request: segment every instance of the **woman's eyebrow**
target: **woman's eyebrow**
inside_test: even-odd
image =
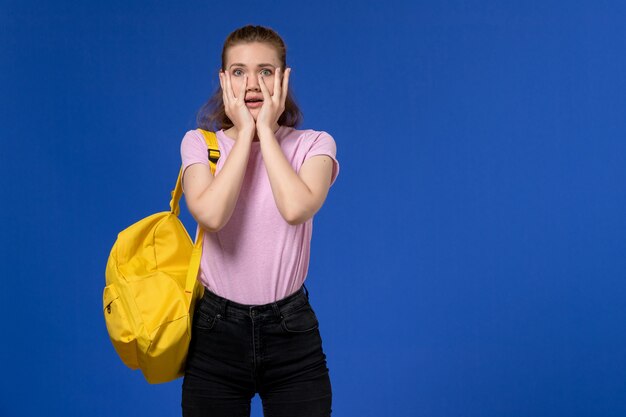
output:
[[[257,67],[270,67],[275,68],[275,66],[271,64],[267,63],[261,63],[263,64],[258,64]],[[232,63],[229,68],[236,66],[247,67],[245,64],[241,63]]]

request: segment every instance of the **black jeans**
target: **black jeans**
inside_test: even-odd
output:
[[[183,417],[203,416],[250,417],[251,398],[258,392],[262,401],[265,417],[307,417],[330,416],[332,395],[329,373],[318,327],[318,320],[309,302],[307,289],[303,287],[296,292],[276,302],[257,306],[239,304],[221,297],[206,289],[202,298],[198,301],[194,315],[192,332],[182,389],[182,401]]]

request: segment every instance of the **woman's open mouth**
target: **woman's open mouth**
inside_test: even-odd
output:
[[[246,101],[246,106],[250,108],[258,108],[262,106],[263,102],[262,100],[258,101]]]

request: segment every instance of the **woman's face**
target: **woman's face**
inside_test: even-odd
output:
[[[275,71],[281,65],[276,51],[272,46],[266,43],[254,42],[252,43],[240,44],[230,47],[226,53],[226,71],[229,71],[234,96],[238,98],[244,81],[244,74],[248,75],[245,90],[245,98],[257,97],[262,99],[263,95],[260,85],[259,74],[263,75],[264,82],[270,94],[273,96]],[[262,105],[260,101],[259,103],[247,103],[247,107],[256,121]]]

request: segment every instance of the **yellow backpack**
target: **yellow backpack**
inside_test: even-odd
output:
[[[179,201],[182,195],[182,166],[175,187],[171,194],[170,211],[156,213],[137,222],[119,233],[110,253],[106,268],[106,284],[103,294],[104,317],[109,336],[115,349],[125,365],[133,369],[141,369],[146,380],[153,384],[167,382],[182,376],[191,335],[192,317],[196,300],[203,295],[203,286],[196,281],[202,252],[203,231],[200,227],[194,244],[179,217]],[[207,143],[210,168],[213,175],[220,153],[215,133],[201,130]]]

